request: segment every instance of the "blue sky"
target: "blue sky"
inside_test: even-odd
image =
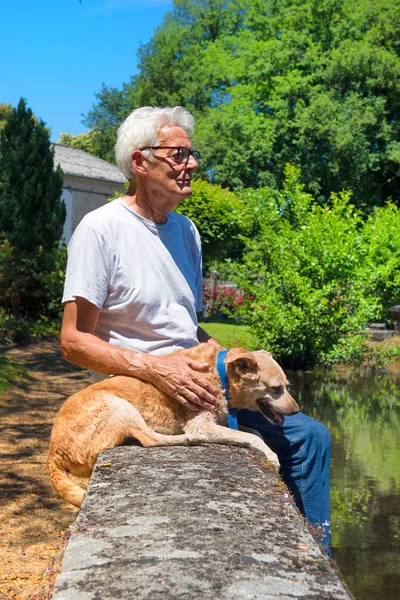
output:
[[[0,102],[16,105],[21,97],[27,98],[29,108],[51,128],[51,140],[56,142],[62,132],[77,134],[87,130],[81,123],[82,115],[88,112],[95,100],[94,94],[100,90],[102,82],[108,86],[119,87],[137,71],[137,50],[140,44],[148,42],[168,11],[172,8],[173,0],[81,0],[23,0],[6,0],[2,3],[0,27]]]

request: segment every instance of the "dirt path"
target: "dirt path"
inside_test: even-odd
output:
[[[48,481],[44,467],[52,424],[57,410],[66,398],[89,383],[91,378],[88,373],[63,361],[57,342],[46,341],[22,347],[0,348],[2,354],[26,367],[30,377],[21,381],[19,385],[0,395],[0,599],[21,600],[46,600],[49,596],[69,528],[74,521],[76,512],[74,508],[58,497]]]

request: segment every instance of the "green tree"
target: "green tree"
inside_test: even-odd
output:
[[[11,110],[4,127],[0,133],[0,230],[14,247],[26,253],[34,253],[40,245],[47,250],[55,247],[61,237],[65,215],[65,204],[60,198],[62,189],[63,174],[59,166],[54,170],[53,153],[50,144],[48,131],[42,121],[35,122],[31,109],[27,108],[25,100],[21,99],[17,108]]]
[[[129,85],[124,85],[122,90],[120,91],[115,88],[108,88],[103,85],[102,89],[96,94],[97,102],[93,107],[84,120],[84,124],[89,128],[95,132],[92,149],[93,154],[110,162],[115,164],[115,156],[114,149],[117,129],[121,123],[132,110],[138,106],[130,100]]]
[[[96,145],[101,156],[109,159],[117,125],[132,109],[145,104],[160,105],[181,104],[193,111],[197,119],[196,143],[205,157],[201,175],[213,182],[232,188],[241,187],[282,186],[285,166],[289,161],[299,166],[306,189],[322,202],[328,202],[331,192],[352,189],[352,202],[360,206],[381,205],[389,198],[400,200],[400,63],[398,34],[400,17],[399,0],[195,0],[189,2],[175,0],[173,9],[155,32],[151,41],[139,49],[139,73],[120,89],[103,87],[85,122],[100,135]]]
[[[31,110],[27,108],[25,100],[21,99],[17,107],[9,112],[4,128],[0,132],[0,306],[7,315],[11,315],[11,321],[6,321],[6,329],[11,330],[16,322],[22,323],[21,319],[34,317],[46,318],[46,314],[57,313],[57,309],[54,304],[54,297],[58,279],[54,271],[61,272],[61,260],[58,245],[62,232],[65,215],[65,204],[60,198],[62,189],[63,174],[59,166],[55,171],[53,159],[54,154],[49,141],[49,133],[43,122],[35,119]],[[0,311],[1,322],[4,313]]]
[[[12,104],[8,104],[0,103],[0,129],[3,128],[6,121],[8,115],[12,108]]]
[[[67,133],[61,133],[59,140],[56,142],[59,144],[77,148],[92,154],[96,154],[96,133],[93,131],[89,131],[78,135],[74,135]]]

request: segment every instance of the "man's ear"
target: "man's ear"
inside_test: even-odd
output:
[[[234,348],[229,351],[224,361],[226,365],[235,370],[236,374],[240,377],[247,377],[253,379],[257,378],[258,370],[258,366],[253,354],[246,350],[242,348]]]
[[[132,166],[133,170],[137,173],[142,173],[146,171],[147,164],[145,158],[140,150],[136,150],[132,152],[131,159]]]

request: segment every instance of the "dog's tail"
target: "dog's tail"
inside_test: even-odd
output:
[[[51,450],[47,458],[46,469],[52,484],[57,493],[70,503],[78,508],[81,506],[86,490],[85,486],[71,479],[67,470],[62,465],[61,461],[57,461],[57,457]]]

